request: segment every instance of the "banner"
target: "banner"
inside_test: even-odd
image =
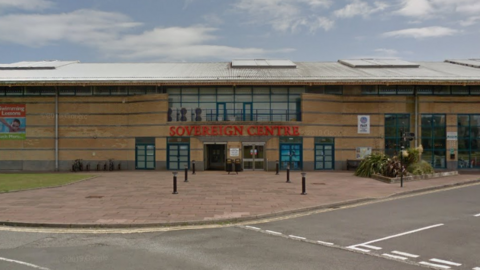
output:
[[[368,115],[359,115],[358,118],[358,134],[370,134],[370,116]]]
[[[26,108],[25,104],[0,104],[0,140],[24,140],[26,137]]]

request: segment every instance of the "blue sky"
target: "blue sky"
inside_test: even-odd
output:
[[[359,0],[150,0],[0,0],[0,63],[11,63],[21,61],[56,60],[77,60],[84,62],[208,62],[247,58],[288,59],[295,61],[333,61],[352,58],[395,58],[417,61],[441,61],[454,58],[480,58],[480,0],[399,0],[381,1]]]

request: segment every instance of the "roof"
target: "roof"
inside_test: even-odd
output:
[[[262,83],[288,84],[301,83],[325,84],[330,83],[377,83],[381,82],[402,83],[443,83],[480,84],[480,68],[473,67],[445,62],[416,62],[419,67],[372,67],[364,68],[347,66],[338,62],[296,62],[296,68],[270,68],[266,67],[240,68],[232,68],[230,62],[201,63],[82,63],[69,61],[65,62],[60,61],[54,68],[44,69],[17,69],[13,63],[9,69],[0,69],[0,84],[72,84],[76,83],[103,84],[133,84],[137,83],[158,84],[196,84],[203,84]],[[26,66],[33,66],[35,62],[19,62],[23,63],[30,63]]]

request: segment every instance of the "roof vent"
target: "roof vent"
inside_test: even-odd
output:
[[[347,66],[355,68],[417,68],[421,65],[397,59],[351,59],[349,60],[338,60],[338,62]]]
[[[445,60],[445,62],[454,64],[467,66],[471,67],[480,68],[480,59],[456,59],[452,60]]]
[[[51,60],[49,61],[24,62],[20,62],[9,64],[0,64],[0,70],[34,70],[51,69],[55,69],[59,67],[65,66],[70,64],[79,63],[79,61],[63,61]]]
[[[236,59],[232,61],[232,67],[235,68],[296,68],[296,64],[289,60],[281,60],[261,59]]]

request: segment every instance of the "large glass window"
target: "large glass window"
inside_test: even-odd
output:
[[[421,138],[422,144],[424,151],[422,155],[422,159],[430,163],[435,168],[446,168],[446,118],[445,114],[422,114],[421,119]]]
[[[458,124],[457,128],[458,132],[458,168],[480,168],[480,114],[473,114],[469,115],[458,115]]]
[[[410,114],[386,114],[385,117],[385,154],[391,156],[397,155],[401,148],[402,138],[402,134],[406,132],[410,132]],[[408,147],[408,143],[405,143],[404,147]]]
[[[300,109],[301,105],[301,94],[305,92],[305,87],[292,87],[241,86],[237,87],[177,87],[167,88],[166,91],[169,95],[169,115],[168,119],[171,121],[301,121],[301,115]],[[223,110],[219,118],[218,109]],[[185,117],[181,117],[184,112]]]

